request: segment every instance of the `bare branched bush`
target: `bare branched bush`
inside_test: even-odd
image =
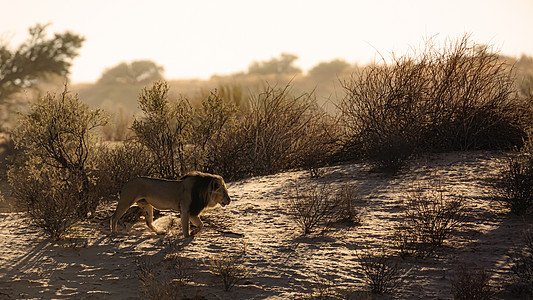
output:
[[[311,95],[293,96],[289,85],[280,89],[269,87],[257,95],[252,96],[249,105],[242,107],[238,115],[238,122],[217,139],[214,144],[212,160],[216,162],[212,167],[214,172],[221,174],[226,178],[240,178],[249,176],[270,174],[291,168],[300,167],[313,163],[320,164],[330,153],[330,139],[323,123],[323,114],[316,106]],[[318,159],[310,159],[311,156]]]
[[[471,270],[461,265],[456,271],[454,276],[451,281],[452,288],[451,289],[452,298],[456,300],[474,300],[472,299],[486,300],[495,299],[496,294],[495,290],[490,283],[490,276],[485,269],[475,270]]]
[[[501,203],[513,213],[517,215],[522,215],[530,212],[533,207],[533,155],[524,152],[523,154],[508,158],[507,163],[494,182],[493,189],[495,199]]]
[[[533,295],[533,230],[530,228],[523,232],[523,245],[516,249],[510,254],[511,266],[511,273],[510,288],[511,292],[524,298],[525,299],[530,299]]]
[[[57,240],[63,238],[70,228],[73,225],[80,220],[79,214],[82,209],[83,201],[80,201],[79,189],[82,185],[79,177],[75,177],[67,171],[53,168],[48,166],[12,168],[9,173],[10,183],[13,188],[13,195],[17,201],[16,204],[19,208],[28,213],[33,223],[41,229],[52,238]]]
[[[404,202],[404,210],[400,218],[400,223],[395,232],[395,240],[402,255],[414,255],[424,257],[433,253],[437,248],[441,246],[453,231],[463,223],[465,206],[461,198],[453,198],[445,196],[444,192],[440,183],[436,182],[435,186],[426,188],[420,187],[411,192],[407,193]]]
[[[402,168],[414,153],[428,151],[483,149],[509,149],[522,143],[527,125],[531,120],[530,108],[516,97],[510,67],[487,47],[481,48],[470,42],[467,35],[439,49],[429,40],[420,53],[411,56],[393,57],[392,63],[369,66],[342,84],[348,95],[339,104],[342,123],[345,129],[344,142],[344,149],[354,155],[362,155],[375,163],[377,167],[392,171]]]
[[[298,184],[287,188],[288,201],[287,208],[290,216],[302,230],[304,235],[310,234],[320,228],[323,232],[334,224],[340,222],[350,225],[356,225],[360,224],[361,218],[361,212],[356,204],[361,201],[355,188],[347,184],[336,191],[328,185],[324,184],[313,184],[308,187],[301,187]]]
[[[305,188],[298,185],[288,188],[288,200],[287,207],[290,216],[302,230],[304,235],[310,234],[319,227],[323,230],[328,228],[337,220],[338,212],[338,208],[331,191],[326,184],[318,185],[317,183],[309,188]]]
[[[136,140],[150,150],[156,164],[156,172],[159,177],[166,178],[177,178],[188,171],[187,160],[185,153],[185,147],[191,134],[192,126],[192,108],[187,99],[180,99],[171,104],[168,98],[169,84],[164,81],[156,81],[151,88],[144,88],[139,97],[139,106],[144,114],[144,118],[139,120],[134,120],[132,127]]]
[[[345,184],[336,192],[334,201],[337,207],[336,222],[342,222],[351,225],[361,225],[362,214],[361,210],[357,204],[363,203],[358,191],[353,185]]]
[[[212,273],[218,276],[222,279],[224,286],[225,291],[229,291],[239,282],[247,278],[248,272],[244,265],[246,253],[244,246],[236,254],[226,253],[220,252],[210,257],[206,263],[210,269]]]
[[[192,280],[194,267],[190,259],[182,256],[176,252],[164,256],[166,257],[164,262],[168,265],[171,270],[171,274],[174,282],[175,282],[181,285],[185,285],[187,283]]]
[[[17,154],[12,160],[8,175],[18,205],[28,212],[36,224],[41,227],[54,238],[62,237],[65,231],[76,221],[87,217],[89,213],[94,214],[99,201],[95,186],[95,180],[93,160],[96,141],[96,129],[106,123],[106,118],[100,110],[91,110],[76,97],[71,95],[66,88],[60,95],[48,94],[33,105],[28,113],[22,116],[17,127],[13,132],[13,139],[18,150]]]
[[[312,284],[309,291],[307,295],[304,296],[304,299],[317,300],[340,299],[341,297],[334,287],[336,287],[333,276],[329,274],[325,274],[317,273],[311,280]]]
[[[399,286],[401,277],[399,265],[398,264],[393,257],[386,255],[383,249],[375,253],[368,252],[359,255],[359,260],[365,281],[368,287],[373,294],[394,293]]]
[[[171,279],[158,276],[155,266],[160,264],[154,264],[151,260],[144,258],[137,260],[138,275],[141,285],[141,290],[144,298],[154,300],[172,300],[183,299],[183,295],[180,290],[180,287],[174,283]]]

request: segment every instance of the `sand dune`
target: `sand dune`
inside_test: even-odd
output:
[[[228,188],[233,201],[229,206],[208,211],[204,217],[206,228],[188,241],[182,238],[177,215],[169,212],[155,222],[155,227],[169,229],[167,236],[157,236],[148,230],[143,220],[120,229],[122,233],[112,236],[109,232],[107,218],[115,204],[101,208],[101,217],[78,225],[67,241],[51,242],[20,213],[0,213],[0,299],[38,299],[65,298],[88,299],[136,299],[142,296],[138,263],[147,263],[156,270],[156,279],[169,280],[175,277],[170,266],[169,254],[175,252],[187,266],[187,282],[178,289],[181,296],[191,297],[195,295],[210,299],[291,299],[304,297],[317,288],[320,278],[326,278],[339,294],[351,295],[354,300],[364,285],[358,260],[358,252],[390,245],[390,237],[400,215],[402,194],[415,183],[440,179],[448,194],[462,195],[467,203],[468,216],[464,225],[434,256],[426,258],[408,258],[399,261],[406,274],[397,293],[389,297],[404,299],[450,299],[450,280],[458,264],[486,268],[498,285],[509,276],[507,253],[519,240],[520,230],[524,225],[524,220],[506,214],[491,201],[485,178],[495,175],[501,165],[502,154],[491,152],[470,152],[433,155],[413,161],[408,171],[394,177],[369,172],[369,166],[362,164],[351,164],[326,168],[324,176],[313,180],[306,171],[289,172],[228,183]],[[363,211],[361,227],[337,226],[325,233],[303,236],[287,213],[287,187],[297,181],[300,186],[319,182],[338,189],[347,183],[356,186],[363,201],[360,205]],[[246,248],[245,263],[249,275],[229,292],[225,292],[222,281],[211,273],[207,264],[208,258],[218,253],[239,253]]]

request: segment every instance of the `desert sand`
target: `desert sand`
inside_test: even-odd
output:
[[[450,299],[451,279],[458,265],[487,269],[497,287],[509,277],[508,252],[518,243],[525,220],[510,215],[491,199],[486,180],[501,169],[503,154],[495,152],[456,152],[428,156],[412,161],[408,170],[393,177],[370,171],[370,167],[363,163],[327,167],[320,178],[311,178],[308,171],[297,171],[236,181],[227,184],[233,202],[224,208],[218,207],[206,212],[202,218],[206,227],[191,239],[183,239],[177,213],[167,212],[154,222],[156,227],[169,230],[166,236],[157,236],[146,227],[143,220],[121,227],[118,235],[110,235],[108,218],[112,213],[115,203],[102,206],[97,218],[79,224],[65,241],[52,242],[21,213],[0,213],[0,299],[142,299],[142,285],[139,279],[139,264],[148,264],[154,269],[156,280],[169,281],[175,278],[168,262],[171,255],[177,256],[188,271],[186,282],[177,288],[181,297],[202,297],[206,299],[293,299],[309,297],[324,283],[340,295],[363,300],[365,287],[357,253],[391,246],[390,237],[400,217],[402,196],[413,184],[438,179],[448,194],[465,197],[468,215],[463,225],[433,256],[425,258],[410,257],[399,260],[404,274],[396,293],[379,298],[416,299]],[[319,182],[338,189],[347,184],[355,186],[361,199],[362,224],[358,226],[336,226],[326,232],[304,236],[289,215],[287,209],[287,187],[293,184],[305,185]],[[249,274],[227,293],[221,279],[210,272],[208,259],[218,253],[241,253],[245,247],[244,264]]]

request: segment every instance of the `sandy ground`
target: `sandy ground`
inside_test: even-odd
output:
[[[0,299],[132,299],[143,298],[139,265],[150,266],[157,282],[167,282],[177,278],[184,278],[184,285],[172,284],[176,298],[196,296],[201,299],[291,299],[308,297],[325,285],[337,294],[354,299],[371,299],[363,291],[365,286],[357,255],[367,250],[390,246],[392,234],[401,214],[401,200],[407,189],[418,183],[431,182],[438,178],[447,193],[464,197],[468,213],[465,223],[435,255],[425,258],[410,257],[399,261],[405,274],[395,294],[380,297],[404,299],[450,299],[450,281],[457,266],[462,265],[487,269],[497,286],[509,277],[508,251],[520,241],[520,232],[526,221],[503,213],[491,200],[486,180],[500,169],[502,155],[494,152],[471,152],[434,155],[413,161],[408,171],[393,177],[371,172],[365,164],[354,164],[325,168],[321,178],[310,178],[308,171],[289,172],[228,183],[232,203],[224,208],[218,207],[207,212],[203,217],[206,227],[191,239],[182,238],[177,215],[169,212],[155,222],[156,227],[169,229],[166,236],[158,236],[149,231],[143,221],[121,227],[121,234],[110,236],[107,218],[115,204],[102,208],[101,217],[78,225],[67,241],[51,242],[20,213],[0,213]],[[357,187],[361,199],[362,225],[353,227],[338,225],[327,232],[303,236],[287,212],[287,188],[296,183],[301,186],[319,183],[336,190],[347,184]],[[209,258],[217,254],[242,254],[248,275],[227,293],[221,280],[209,271]]]

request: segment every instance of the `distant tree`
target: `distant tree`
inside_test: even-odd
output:
[[[336,59],[329,62],[321,62],[309,70],[308,75],[313,78],[318,79],[323,79],[334,78],[350,67],[350,64],[344,60],[340,59]]]
[[[115,84],[119,83],[126,84],[144,84],[163,79],[164,68],[158,65],[154,62],[150,60],[138,60],[130,63],[124,62],[104,71],[98,81],[98,84]]]
[[[302,71],[301,69],[293,65],[294,61],[298,59],[297,55],[285,53],[281,53],[280,57],[274,57],[269,60],[265,61],[255,61],[251,63],[248,69],[248,74],[258,74],[262,75],[273,74],[288,74],[301,73]]]
[[[22,89],[33,87],[44,77],[51,74],[62,76],[67,76],[72,63],[72,59],[78,55],[78,51],[86,39],[82,36],[69,32],[58,34],[56,32],[52,38],[48,38],[46,34],[46,25],[37,24],[33,27],[29,28],[30,37],[17,48],[11,51],[9,46],[5,44],[0,44],[0,104],[5,105],[8,97]]]

